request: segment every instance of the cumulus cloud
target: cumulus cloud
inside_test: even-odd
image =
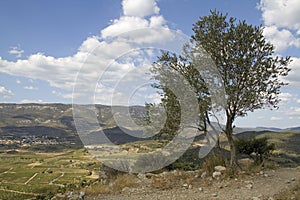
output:
[[[159,14],[160,9],[159,8],[157,5],[156,0],[124,0],[122,1],[123,11],[124,15],[129,16],[145,17],[151,15],[155,14]]]
[[[275,45],[277,53],[281,53],[290,47],[300,48],[300,40],[299,36],[300,32],[300,14],[299,16],[300,8],[300,1],[296,0],[261,0],[258,7],[262,12],[262,18],[264,22],[265,27],[264,32],[265,37]]]
[[[80,68],[80,65],[84,60],[78,55],[77,54],[71,57],[57,58],[50,56],[46,56],[42,54],[38,53],[38,54],[31,55],[28,59],[24,60],[19,60],[15,62],[0,59],[0,72],[16,76],[20,76],[29,78],[45,80],[49,82],[51,86],[62,88],[68,90],[72,90],[72,86],[77,72]]]
[[[10,90],[6,89],[4,86],[0,86],[0,95],[5,99],[10,98],[15,94]]]
[[[287,49],[292,48],[300,48],[300,36],[299,38],[300,30],[300,0],[260,0],[258,7],[262,12],[262,17],[265,26],[264,30],[264,34],[267,40],[274,44],[276,52],[280,54],[284,54]],[[288,87],[295,88],[300,88],[300,76],[299,78],[300,70],[300,57],[293,57],[290,65],[291,71],[288,76],[283,79],[289,83]]]
[[[64,90],[67,94],[53,92],[53,94],[64,98],[70,98],[74,87],[77,88],[77,93],[73,97],[81,96],[85,98],[90,98],[99,99],[101,103],[111,103],[107,97],[111,95],[117,82],[136,67],[136,60],[132,61],[127,57],[128,60],[114,61],[119,57],[135,49],[146,47],[160,47],[163,49],[175,49],[182,46],[183,42],[180,42],[180,38],[169,29],[163,16],[159,14],[159,9],[155,0],[123,0],[122,3],[124,15],[117,19],[111,21],[109,26],[100,31],[100,35],[88,37],[80,46],[75,54],[67,57],[57,57],[49,56],[43,53],[38,53],[31,55],[26,59],[20,59],[16,61],[10,61],[0,58],[0,72],[16,76],[47,81],[52,86]],[[93,96],[95,94],[88,94],[84,93],[88,88],[100,94],[97,98]],[[151,52],[148,50],[148,55],[141,59],[147,60]],[[137,54],[132,56],[143,55],[143,53],[135,52]],[[78,71],[81,75],[80,80],[77,75]],[[34,89],[34,87],[27,87],[23,89]],[[99,85],[96,89],[98,79],[100,79]],[[181,32],[175,31],[179,34]],[[174,46],[167,46],[170,44]]]
[[[281,28],[287,28],[297,30],[300,34],[299,29],[300,31],[300,1],[298,0],[261,0],[259,5],[259,9],[263,12],[262,15],[264,21],[267,26],[272,26],[274,25]]]
[[[300,46],[300,38],[295,37],[289,30],[285,29],[283,29],[279,30],[276,26],[268,26],[264,28],[264,35],[275,47],[277,52],[282,52],[286,50],[288,48],[293,46],[299,48]]]
[[[123,16],[118,19],[113,20],[112,24],[101,31],[101,37],[104,39],[118,35],[122,33],[128,32],[139,29],[148,28],[157,28],[164,27],[165,23],[163,16],[152,16],[149,20],[147,19],[134,16]],[[161,37],[157,35],[156,37],[160,38]]]
[[[295,88],[300,88],[300,75],[299,77],[300,71],[300,58],[294,57],[292,57],[292,61],[289,66],[291,69],[288,76],[287,76],[283,79],[289,83],[288,87]]]

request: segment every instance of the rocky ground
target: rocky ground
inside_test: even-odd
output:
[[[93,196],[87,196],[84,198],[89,200],[96,199],[106,200],[111,199],[134,200],[141,199],[162,200],[166,199],[179,200],[251,200],[293,199],[295,200],[299,199],[300,171],[300,167],[297,168],[283,168],[261,171],[257,173],[243,174],[240,175],[235,178],[230,178],[222,174],[220,177],[218,173],[213,177],[204,174],[200,174],[196,172],[185,172],[186,174],[179,174],[183,172],[169,172],[157,175],[155,174],[139,174],[137,178],[137,185],[134,187],[124,187],[121,192],[117,194],[112,194]],[[168,179],[171,173],[173,173],[173,181],[169,182],[172,179]],[[288,193],[282,197],[283,193]],[[297,184],[298,188],[294,189]]]

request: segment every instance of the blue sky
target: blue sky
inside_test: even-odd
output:
[[[292,71],[290,76],[285,80],[291,84],[282,90],[280,109],[275,111],[266,110],[250,113],[248,117],[237,121],[237,126],[269,126],[282,127],[299,126],[300,116],[300,18],[300,4],[298,0],[244,0],[238,3],[228,0],[223,1],[215,0],[210,1],[186,0],[94,0],[87,1],[79,0],[47,0],[43,1],[31,0],[5,0],[0,2],[0,102],[17,103],[37,102],[44,103],[54,102],[71,103],[73,95],[74,81],[79,70],[86,63],[86,59],[92,59],[88,55],[100,46],[101,57],[105,64],[110,62],[111,57],[117,57],[128,51],[126,44],[116,43],[109,41],[111,36],[141,28],[164,28],[166,32],[157,35],[158,41],[178,32],[182,33],[188,36],[192,34],[192,25],[201,16],[208,15],[211,10],[216,9],[239,19],[244,19],[251,24],[265,26],[265,35],[276,47],[276,54],[284,56],[289,55],[293,57],[293,61],[291,65]],[[110,67],[105,72],[101,71],[103,82],[117,81],[131,67],[124,64]],[[112,88],[106,88],[104,83],[101,87],[97,88],[99,98],[97,102],[107,104],[107,97],[113,93]],[[149,99],[158,97],[148,95]],[[87,75],[91,73],[80,70]]]

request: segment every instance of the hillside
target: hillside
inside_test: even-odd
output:
[[[77,133],[73,118],[72,105],[68,104],[0,104],[0,139],[9,143],[13,140],[23,144],[46,144],[50,145],[59,144],[69,147],[82,147],[82,143]],[[113,118],[111,110],[111,107],[100,105],[96,105],[97,114],[99,123],[104,132],[111,141],[117,144],[120,144],[130,142],[137,141],[137,138],[127,135],[118,127]],[[132,117],[137,120],[141,119],[145,114],[144,107],[138,106],[134,106],[129,109]],[[97,129],[86,136],[89,141],[93,141],[97,135]]]

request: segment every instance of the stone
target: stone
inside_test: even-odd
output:
[[[197,189],[201,192],[203,191],[203,188],[201,187]]]
[[[222,166],[215,166],[214,169],[215,171],[220,172],[227,170],[226,169],[226,167]]]
[[[214,171],[216,172],[213,172],[212,177],[215,178],[219,178],[222,174],[222,173],[218,171]]]
[[[200,177],[203,178],[205,178],[207,174],[207,172],[203,172]]]
[[[214,194],[213,192],[212,197],[217,197],[219,195],[215,193]]]
[[[252,184],[248,184],[247,183],[246,188],[251,189],[253,188],[253,185]]]
[[[262,171],[260,171],[259,174],[262,175],[265,173]]]
[[[140,179],[146,179],[146,175],[142,173],[138,173],[137,177]]]

